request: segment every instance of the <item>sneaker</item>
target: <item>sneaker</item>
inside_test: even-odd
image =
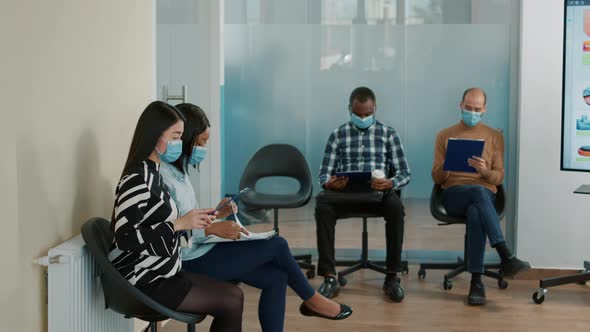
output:
[[[505,276],[509,276],[507,277],[513,276],[520,272],[530,269],[530,264],[515,257],[514,257],[505,262],[504,261],[501,265],[501,269],[504,275]]]
[[[383,290],[386,296],[387,295],[392,300],[395,302],[400,302],[404,299],[405,295],[404,291],[400,284],[400,278],[386,278],[386,279],[383,285]]]
[[[322,295],[327,298],[333,298],[337,296],[340,290],[340,286],[339,286],[338,282],[334,276],[328,276],[330,277],[325,277],[324,281],[320,286],[318,289],[318,293]]]
[[[468,304],[471,305],[482,305],[486,304],[485,288],[482,282],[480,281],[478,282],[471,282],[471,284],[468,296]]]

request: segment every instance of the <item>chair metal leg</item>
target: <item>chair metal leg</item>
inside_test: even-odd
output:
[[[339,272],[338,273],[338,277],[343,277],[357,271],[361,269],[366,268],[365,264],[362,262],[357,263],[357,264],[347,268]]]
[[[503,279],[503,276],[499,273],[494,272],[489,270],[486,268],[483,273],[483,275],[494,279],[499,280]]]
[[[385,274],[386,272],[386,268],[383,266],[375,264],[374,263],[369,261],[367,264],[366,268],[368,268],[374,271],[376,271]]]
[[[467,271],[467,266],[464,264],[462,264],[458,266],[453,270],[444,275],[446,279],[451,279],[462,273]]]
[[[157,322],[150,322],[150,323],[148,327],[150,332],[157,332]]]
[[[339,272],[338,273],[338,278],[340,279],[352,273],[362,269],[368,269],[385,274],[386,273],[385,262],[381,261],[370,261],[368,257],[368,241],[367,222],[367,218],[363,218],[362,246],[361,251],[361,256],[359,260],[347,260],[337,261],[335,265],[344,266],[349,266],[349,267]],[[407,270],[407,260],[402,263],[402,272]],[[343,286],[345,283],[340,282]]]
[[[590,280],[590,272],[584,272],[580,273],[563,276],[543,279],[540,280],[540,288],[544,289],[549,287],[553,287],[562,285],[576,283],[585,282]]]
[[[189,324],[191,323],[187,324],[187,332],[196,332],[196,329],[195,324]]]

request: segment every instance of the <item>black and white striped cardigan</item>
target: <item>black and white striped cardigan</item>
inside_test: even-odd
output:
[[[178,216],[177,206],[171,198],[159,173],[160,165],[150,160],[146,160],[140,165],[131,169],[128,174],[122,177],[116,190],[114,217],[115,223],[115,234],[113,247],[109,254],[109,258],[117,270],[132,284],[140,288],[151,284],[158,279],[171,277],[181,269],[180,248],[180,232],[174,232],[173,222]]]

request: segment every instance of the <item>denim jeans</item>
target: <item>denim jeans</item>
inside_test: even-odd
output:
[[[499,219],[494,205],[495,199],[495,194],[481,185],[462,185],[448,188],[443,191],[443,204],[447,212],[450,216],[461,217],[466,217],[467,248],[468,272],[483,272],[484,268],[484,259],[486,240],[486,235],[492,247],[493,246],[504,241]]]

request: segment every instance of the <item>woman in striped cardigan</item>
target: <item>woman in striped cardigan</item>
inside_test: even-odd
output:
[[[143,112],[138,121],[122,176],[117,187],[112,220],[115,237],[109,257],[116,269],[132,284],[157,301],[169,307],[183,312],[208,314],[215,318],[211,326],[211,331],[241,331],[243,304],[243,293],[238,286],[193,273],[181,272],[180,246],[187,230],[207,228],[215,217],[210,209],[194,209],[181,216],[178,215],[178,209],[165,186],[159,172],[161,161],[172,162],[178,158],[182,151],[182,136],[184,128],[184,117],[177,109],[163,102],[152,102]]]

